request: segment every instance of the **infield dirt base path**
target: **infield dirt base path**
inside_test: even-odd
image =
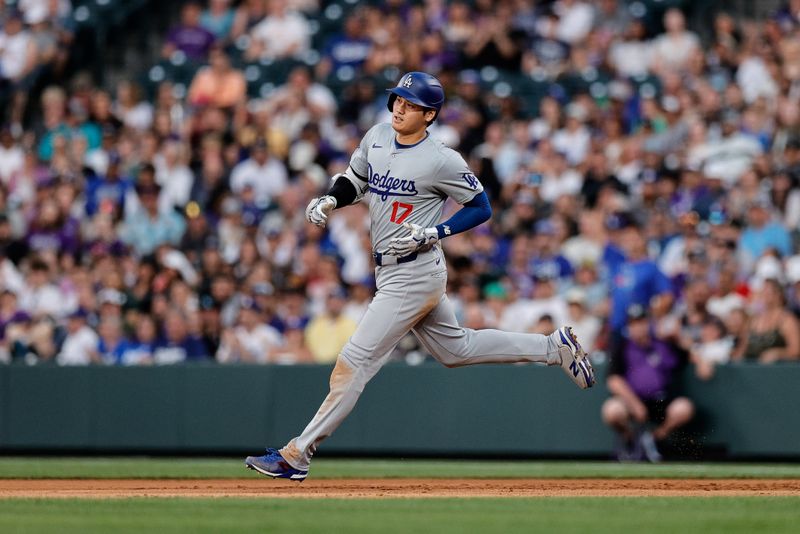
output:
[[[342,498],[494,497],[636,496],[760,496],[781,495],[800,496],[800,479],[317,479],[310,479],[302,483],[280,480],[246,478],[248,479],[195,479],[169,480],[147,479],[38,479],[34,480],[12,479],[0,480],[0,498],[103,498],[158,497]]]

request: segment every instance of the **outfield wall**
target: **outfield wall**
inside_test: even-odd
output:
[[[0,451],[228,453],[257,452],[263,445],[280,445],[299,432],[314,413],[326,393],[329,366],[241,366],[187,365],[149,368],[73,368],[0,366]],[[348,454],[579,456],[606,456],[612,448],[613,436],[599,421],[600,406],[608,393],[602,385],[586,392],[576,389],[558,369],[529,366],[483,366],[453,370],[427,363],[417,367],[389,364],[368,386],[352,415],[325,445],[324,452]],[[743,364],[721,368],[711,382],[700,382],[687,372],[684,382],[689,393],[700,411],[691,433],[692,442],[734,457],[800,457],[800,365],[759,366]]]

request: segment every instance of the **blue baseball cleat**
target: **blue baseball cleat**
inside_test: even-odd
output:
[[[585,352],[582,348],[571,328],[567,326],[559,328],[552,335],[556,341],[561,359],[561,366],[570,379],[574,382],[582,389],[586,389],[592,387],[595,382],[594,371],[588,358]]]
[[[267,476],[275,478],[285,478],[301,482],[307,477],[308,471],[296,469],[289,465],[277,449],[272,448],[268,448],[265,456],[248,456],[245,460],[246,467]]]

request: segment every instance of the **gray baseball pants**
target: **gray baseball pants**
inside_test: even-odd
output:
[[[376,267],[377,292],[351,338],[342,350],[330,378],[330,391],[313,418],[301,435],[291,440],[280,452],[289,464],[296,469],[307,470],[318,445],[336,429],[353,409],[366,384],[383,366],[402,337],[411,330],[433,357],[447,367],[454,367],[486,363],[542,362],[552,365],[560,363],[556,345],[549,336],[507,332],[489,329],[481,330],[464,329],[458,325],[453,308],[445,293],[447,273],[442,251],[437,247],[422,254],[414,262]]]

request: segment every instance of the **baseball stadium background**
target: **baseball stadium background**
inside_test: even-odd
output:
[[[800,2],[688,0],[329,1],[321,0],[4,0],[0,10],[0,532],[210,531],[434,532],[795,532],[800,502],[800,347],[795,346],[800,292]],[[360,205],[336,212],[324,232],[304,222],[307,200],[324,192],[368,127],[388,118],[384,91],[409,69],[430,72],[442,79],[448,99],[431,133],[462,153],[486,187],[495,212],[489,224],[443,241],[449,264],[449,291],[463,325],[547,333],[560,324],[574,324],[598,371],[599,386],[579,392],[559,372],[535,366],[484,366],[454,370],[438,367],[411,336],[401,342],[388,366],[369,384],[354,412],[318,452],[306,483],[261,478],[244,469],[242,458],[266,446],[280,446],[302,429],[325,396],[331,366],[374,292],[366,209]],[[627,281],[609,277],[607,246],[632,227],[646,240],[646,254],[670,281],[669,308],[641,303],[654,331],[670,330],[687,359],[674,383],[695,405],[694,419],[660,445],[664,462],[618,461],[620,441],[600,417],[613,336],[614,288]]]

